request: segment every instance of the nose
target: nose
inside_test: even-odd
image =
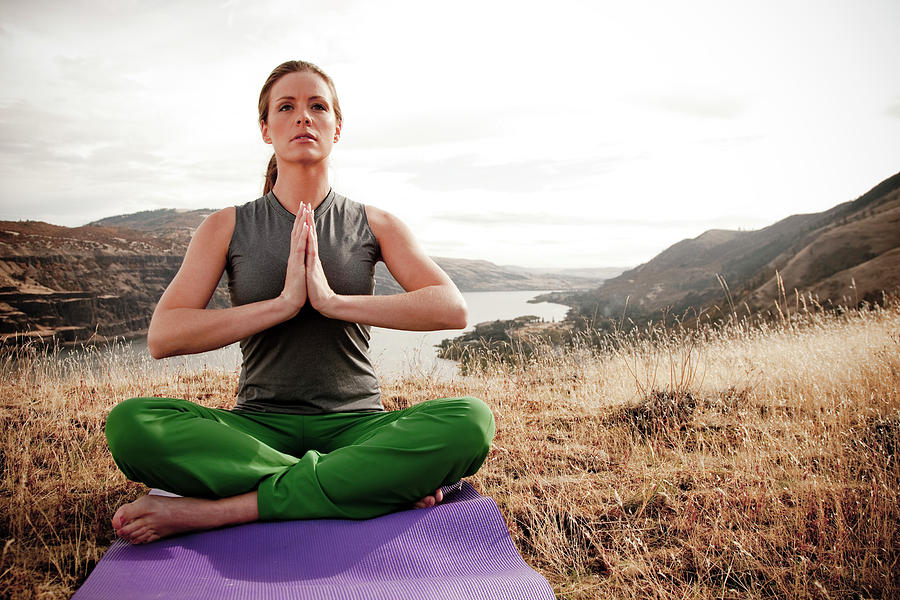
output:
[[[297,122],[298,125],[304,124],[309,125],[311,122],[309,116],[305,112],[298,115]]]

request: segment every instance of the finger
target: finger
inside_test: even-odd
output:
[[[304,222],[300,230],[299,238],[297,247],[299,252],[302,250],[304,254],[308,253],[309,235],[309,230],[308,225]]]
[[[306,215],[306,221],[312,233],[312,237],[317,237],[315,226],[314,215],[314,211],[308,211]]]
[[[438,488],[435,493],[434,495],[435,501],[435,503],[439,503],[442,502],[444,496],[441,488]]]
[[[304,222],[305,216],[305,204],[301,204],[300,208],[295,215],[295,219],[293,223],[291,235],[292,235],[292,241],[298,238],[302,223]]]
[[[317,236],[314,225],[310,225],[307,221],[308,237],[308,241],[306,245],[307,257],[307,265],[314,265],[317,258]]]
[[[298,213],[297,217],[294,221],[294,225],[291,229],[291,255],[304,247],[301,244],[302,238],[301,234],[303,233],[303,221]]]

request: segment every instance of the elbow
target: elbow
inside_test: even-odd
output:
[[[173,355],[174,353],[171,347],[154,327],[152,322],[148,331],[147,338],[147,344],[149,352],[152,358],[159,360]]]
[[[445,315],[446,320],[444,324],[444,329],[463,329],[467,327],[468,323],[468,314],[467,307],[464,301],[460,297],[460,300],[452,305],[448,310]]]
[[[163,346],[156,337],[149,333],[148,332],[147,343],[149,352],[152,358],[157,359],[165,358],[168,354],[164,350]]]

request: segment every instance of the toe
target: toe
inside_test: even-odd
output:
[[[149,530],[145,530],[139,535],[134,537],[131,541],[132,544],[137,545],[149,543],[160,538],[154,532]]]
[[[126,542],[134,544],[137,539],[144,533],[144,529],[143,529],[128,531],[130,532],[117,532],[120,538]]]
[[[128,514],[128,510],[129,504],[126,504],[119,507],[115,513],[111,520],[113,528],[117,530],[121,528],[128,523],[129,519]]]
[[[146,525],[142,519],[136,519],[117,529],[116,530],[117,535],[122,538],[128,540],[133,539],[141,533],[146,530]]]
[[[414,507],[419,509],[423,508],[427,508],[434,505],[434,498],[431,496],[427,496],[415,503]]]

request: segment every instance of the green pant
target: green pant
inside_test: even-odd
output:
[[[189,497],[220,498],[258,490],[259,519],[369,518],[407,507],[440,487],[475,473],[486,457],[494,432],[494,420],[489,408],[477,398],[448,398],[428,401],[403,410],[386,412],[297,415],[207,408],[185,400],[162,398],[132,398],[114,406],[105,425],[108,444],[116,463],[128,478]]]

